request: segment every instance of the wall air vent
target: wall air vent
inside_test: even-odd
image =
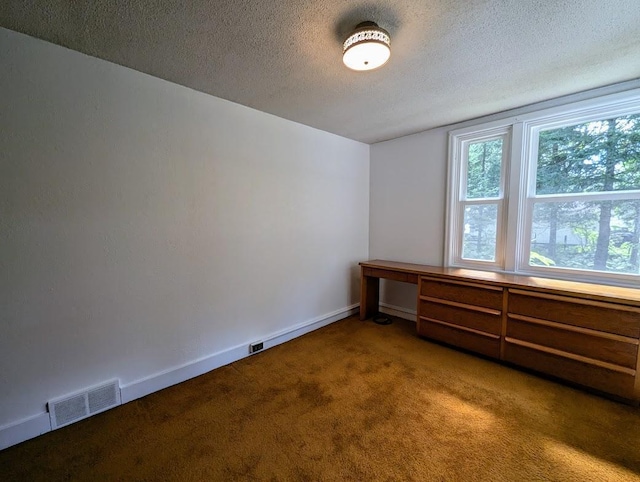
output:
[[[50,419],[52,430],[83,419],[121,404],[121,394],[118,380],[114,380],[88,388],[83,391],[55,399],[48,402]]]

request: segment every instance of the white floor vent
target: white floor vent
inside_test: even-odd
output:
[[[118,380],[113,380],[102,384],[92,387],[80,392],[55,399],[48,402],[50,419],[52,430],[80,420],[101,412],[121,404],[121,394]]]

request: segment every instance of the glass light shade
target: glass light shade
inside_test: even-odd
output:
[[[390,56],[390,38],[388,33],[372,22],[364,22],[356,27],[355,31],[346,39],[343,45],[343,61],[346,66],[353,70],[362,71],[373,70],[385,64],[388,60]]]

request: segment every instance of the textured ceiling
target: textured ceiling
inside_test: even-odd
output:
[[[369,143],[392,138],[567,94],[640,77],[640,0],[375,0],[360,2],[332,0],[159,0],[155,1],[75,0],[6,0],[0,4],[0,25],[207,93],[330,132]],[[392,35],[392,57],[388,64],[375,72],[359,73],[348,70],[341,62],[341,44],[351,28],[363,20],[375,21]]]

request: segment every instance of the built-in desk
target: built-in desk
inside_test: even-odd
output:
[[[439,267],[380,260],[361,262],[361,293],[360,318],[365,320],[378,312],[380,278],[418,284],[416,331],[418,335],[553,376],[629,400],[640,401],[640,363],[638,354],[640,342],[640,290],[636,289],[464,269]]]
[[[375,315],[378,311],[379,307],[379,281],[381,278],[410,283],[414,284],[418,284],[419,275],[424,273],[429,266],[389,261],[376,260],[368,262],[361,262],[361,290],[360,319],[364,320]]]

